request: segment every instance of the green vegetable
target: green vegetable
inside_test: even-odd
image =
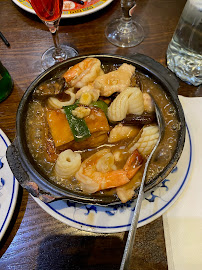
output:
[[[104,112],[107,117],[108,106],[106,102],[105,104],[105,102],[101,100],[97,100],[97,101],[91,103],[90,106],[94,106],[99,108],[104,111]]]
[[[78,107],[78,104],[79,103],[67,106],[64,106],[63,108],[64,110],[70,127],[75,140],[76,141],[81,141],[85,139],[86,139],[91,136],[91,134],[86,123],[84,119],[79,118],[73,115],[72,112],[74,109]]]

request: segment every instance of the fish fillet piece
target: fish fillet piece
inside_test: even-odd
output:
[[[125,89],[130,86],[131,80],[131,78],[135,71],[135,67],[131,65],[124,63],[116,70],[100,76],[96,78],[93,85],[95,89],[101,90],[100,91],[100,95],[103,96],[109,96],[116,92],[121,92]]]

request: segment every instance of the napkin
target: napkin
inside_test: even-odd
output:
[[[188,124],[192,139],[193,155],[191,171],[187,185],[179,198],[168,210],[163,216],[163,220],[168,266],[169,270],[202,270],[202,97],[189,98],[180,96],[179,97],[184,110],[185,118]]]

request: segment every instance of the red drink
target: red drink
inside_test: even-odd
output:
[[[54,43],[54,47],[52,47],[45,51],[43,55],[42,56],[42,65],[44,69],[46,69],[52,66],[57,63],[67,59],[68,58],[78,55],[78,53],[74,48],[64,45],[60,46],[59,41],[57,34],[58,29],[63,7],[63,0],[28,0],[35,11],[37,15],[48,28],[52,35]]]
[[[63,0],[29,0],[33,8],[40,19],[44,21],[54,21],[60,18],[62,13],[63,4]]]

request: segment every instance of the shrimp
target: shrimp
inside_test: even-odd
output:
[[[80,182],[82,190],[87,193],[94,193],[98,191],[112,188],[116,187],[121,186],[129,182],[130,180],[135,174],[141,166],[143,161],[142,157],[136,149],[129,157],[126,163],[123,168],[117,170],[114,161],[114,157],[110,150],[111,149],[103,149],[94,154],[82,162],[80,169],[76,172],[76,179]]]
[[[101,68],[101,63],[99,59],[93,58],[87,58],[67,70],[64,74],[63,76],[68,84],[72,87],[81,88],[93,82],[96,78],[104,73]]]

